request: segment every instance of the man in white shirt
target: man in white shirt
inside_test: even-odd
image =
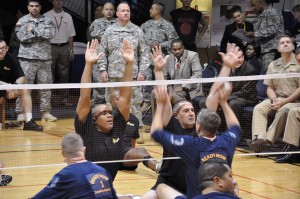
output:
[[[53,9],[45,13],[44,15],[52,20],[56,27],[56,32],[54,38],[50,39],[51,44],[52,62],[52,73],[54,80],[57,74],[58,83],[68,83],[69,79],[70,61],[72,61],[74,57],[73,46],[73,38],[76,34],[73,22],[71,15],[63,11],[63,6],[64,0],[52,0]],[[72,106],[72,104],[68,102],[68,91],[63,89],[61,94],[63,101],[64,106]]]

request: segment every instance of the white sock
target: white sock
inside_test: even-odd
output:
[[[32,118],[32,113],[25,113],[26,121],[27,122],[29,122]]]

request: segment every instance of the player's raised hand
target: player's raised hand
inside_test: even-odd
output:
[[[220,56],[221,56],[223,63],[223,65],[233,68],[236,68],[240,67],[244,60],[243,52],[242,52],[236,44],[232,43],[228,43],[227,46],[226,54],[219,52]]]
[[[152,57],[155,69],[155,71],[162,71],[164,68],[167,62],[168,56],[169,58],[168,54],[165,58],[163,58],[161,46],[155,46],[152,50],[151,57]]]
[[[85,61],[88,63],[93,63],[97,62],[97,61],[103,53],[101,53],[97,54],[97,50],[99,43],[97,39],[93,39],[92,41],[87,43],[87,48],[85,54]]]

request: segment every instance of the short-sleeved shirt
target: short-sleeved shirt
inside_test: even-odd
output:
[[[69,38],[75,36],[76,34],[73,22],[73,20],[70,14],[63,11],[59,13],[57,13],[52,9],[43,15],[51,19],[55,25],[56,29],[55,36],[49,41],[52,43],[65,43],[69,41]]]
[[[152,134],[152,138],[156,141],[162,144],[165,148],[169,150],[173,150],[178,156],[182,158],[186,168],[187,190],[187,197],[190,198],[197,195],[201,194],[199,187],[197,176],[198,169],[201,163],[206,161],[212,158],[219,158],[227,162],[229,166],[231,166],[235,149],[239,141],[240,137],[240,126],[231,126],[227,132],[222,133],[213,140],[208,139],[203,137],[196,137],[185,135],[175,135],[167,131],[161,130],[157,131]]]
[[[16,59],[12,58],[14,57],[8,53],[6,55],[3,60],[0,60],[0,80],[7,83],[11,83],[11,84],[15,83],[18,78],[21,77],[25,76],[23,71],[19,63]]]
[[[275,88],[276,95],[279,97],[288,97],[293,94],[296,89],[299,88],[300,84],[300,79],[299,77],[295,77],[293,78],[284,78],[268,79],[264,80],[264,84]],[[267,71],[267,75],[270,74],[281,74],[296,73],[300,73],[300,66],[297,62],[294,55],[291,57],[293,57],[291,61],[285,65],[283,65],[282,58],[280,58],[270,63],[270,64]]]
[[[198,26],[200,22],[202,17],[202,13],[192,8],[189,10],[184,10],[180,8],[170,12],[170,14],[172,18],[172,22],[175,29],[179,37],[183,42],[186,49],[195,51],[196,47],[195,42],[196,35],[198,30]]]
[[[129,119],[127,123],[125,132],[123,138],[123,156],[132,148],[131,141],[133,139],[138,139],[140,137],[139,132],[139,122],[138,118],[134,115],[130,113],[129,115]]]
[[[186,171],[184,163],[181,159],[166,159],[164,160],[163,160],[161,168],[157,181],[155,185],[152,189],[155,189],[158,184],[163,183],[167,184],[172,187],[181,192],[184,194],[186,193]],[[179,122],[178,119],[173,116],[172,116],[168,124],[165,128],[165,130],[172,132],[177,135],[191,135],[196,137],[197,135],[195,131],[195,128],[187,129],[182,128],[182,127]],[[163,158],[176,157],[178,157],[173,150],[171,150],[163,146]]]
[[[70,198],[101,199],[116,199],[117,197],[116,192],[113,187],[112,179],[109,173],[103,168],[90,162],[83,162],[69,165],[53,176],[53,177],[47,186],[36,195],[32,199],[41,199],[48,198],[57,199],[66,198]]]
[[[239,199],[239,197],[233,195],[228,193],[220,192],[213,192],[211,193],[210,193],[202,195],[197,196],[192,198],[193,199]]]
[[[98,131],[92,119],[92,115],[93,114],[89,113],[85,122],[80,121],[76,113],[75,120],[75,129],[78,134],[80,134],[83,140],[86,147],[86,156],[87,160],[95,162],[98,161],[103,161],[122,160],[123,158],[122,150],[123,144],[123,138],[126,126],[127,121],[126,123],[125,119],[118,109],[113,116],[113,129],[109,132],[105,133]],[[99,163],[97,164],[105,168],[110,174],[113,180],[115,177],[120,166],[121,162],[114,162],[112,163]]]

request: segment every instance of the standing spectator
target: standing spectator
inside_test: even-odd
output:
[[[96,6],[94,13],[94,19],[102,18],[104,16],[103,13],[103,6],[104,5],[100,4]]]
[[[201,78],[202,74],[202,67],[199,58],[198,53],[189,50],[185,50],[182,40],[178,39],[174,39],[171,44],[171,48],[172,54],[170,54],[164,72],[165,79],[171,80],[178,79],[196,79]],[[169,87],[169,92],[171,96],[172,103],[174,104],[178,101],[185,99],[192,101],[195,109],[198,111],[199,102],[203,96],[202,88],[202,84],[187,84],[181,85],[177,84]]]
[[[103,12],[103,5],[101,4],[97,6],[96,7],[94,13],[94,20],[101,18],[104,16],[102,10]],[[92,38],[89,31],[91,25],[90,23],[87,29],[87,41],[91,41],[92,39]]]
[[[239,29],[241,29],[245,31],[246,32],[253,31],[253,24],[249,22],[245,21],[245,17],[240,6],[233,6],[231,9],[231,17],[234,21],[234,22],[226,26],[225,29],[221,42],[220,49],[221,52],[225,53],[226,51],[227,43],[234,43],[238,46],[245,52],[245,47],[244,43],[237,38],[233,36],[232,37],[232,33]]]
[[[260,61],[263,67],[261,72],[265,73],[267,70],[269,65],[274,59],[276,55],[277,51],[277,46],[280,36],[284,34],[284,23],[282,15],[280,11],[268,5],[267,0],[250,0],[250,3],[254,10],[255,14],[258,15],[254,22],[253,27],[254,25],[254,32],[250,31],[246,33],[246,36],[255,37],[256,42],[260,45],[261,48]]]
[[[102,38],[99,50],[104,53],[104,57],[103,55],[98,62],[96,67],[100,72],[100,76],[101,82],[121,82],[124,74],[125,66],[125,62],[122,58],[120,50],[122,43],[124,39],[129,40],[133,47],[135,59],[133,65],[133,80],[140,81],[144,81],[146,71],[150,64],[149,56],[150,50],[149,46],[147,44],[143,31],[137,26],[133,24],[130,20],[130,6],[125,2],[123,2],[118,5],[116,14],[118,18],[118,22],[109,27],[105,32]],[[140,123],[140,127],[143,127],[142,114],[141,115],[140,105],[142,101],[141,87],[133,87],[133,93],[131,102],[135,110],[133,110],[133,114],[136,115]],[[106,101],[108,101],[109,93],[109,88],[106,94]]]
[[[63,6],[64,0],[52,0],[53,9],[45,13],[44,16],[48,17],[54,22],[56,29],[55,36],[50,40],[51,44],[52,65],[51,66],[53,81],[58,77],[58,83],[69,83],[70,69],[70,61],[74,60],[73,42],[73,38],[76,34],[73,22],[71,15],[63,11]],[[60,95],[62,99],[63,106],[73,106],[68,101],[69,94],[68,89],[60,89]]]
[[[39,0],[28,0],[28,8],[29,14],[26,15],[19,19],[16,25],[16,32],[17,36],[20,41],[20,47],[18,56],[22,68],[25,74],[28,84],[33,84],[36,76],[37,78],[37,84],[52,84],[51,59],[51,50],[50,39],[54,38],[55,32],[55,26],[53,22],[49,18],[45,17],[40,14],[41,9],[41,5]],[[51,106],[51,91],[48,89],[40,90],[40,109],[42,116],[42,120],[51,121],[56,121],[57,118],[50,114]],[[20,104],[17,100],[17,113],[22,113],[18,115],[18,121],[25,121],[25,116],[22,111],[25,111],[20,109]]]
[[[253,113],[252,126],[252,141],[248,143],[254,152],[260,152],[269,147],[277,140],[278,136],[284,132],[286,124],[287,117],[290,111],[294,109],[300,105],[299,96],[300,78],[295,77],[295,78],[272,79],[264,80],[264,82],[267,86],[267,93],[268,99],[267,99],[255,106]],[[300,73],[300,66],[297,62],[294,53],[293,54],[294,46],[293,40],[287,36],[283,36],[279,39],[278,46],[278,51],[282,54],[280,58],[270,63],[267,74],[284,74],[292,72],[295,73]],[[275,117],[271,125],[267,129],[268,116],[275,116]]]
[[[4,41],[0,39],[0,84],[26,84],[26,79],[24,73],[18,61],[11,54],[7,54],[9,48]],[[8,99],[12,99],[20,96],[21,105],[24,112],[24,123],[23,130],[42,131],[43,129],[42,127],[36,124],[32,117],[32,100],[28,90],[22,89],[18,90],[6,90],[8,91],[2,90],[0,92],[0,97],[7,97]],[[6,124],[2,124],[3,126]]]
[[[109,173],[103,168],[93,163],[86,160],[85,155],[86,148],[80,135],[73,133],[69,133],[64,136],[61,142],[62,154],[65,159],[64,160],[68,165],[56,174],[53,177],[46,187],[34,196],[33,199],[54,198],[108,198],[117,199],[116,191],[113,186],[113,181]]]
[[[10,51],[13,55],[14,56],[17,58],[19,50],[20,44],[20,42],[16,34],[16,30],[15,32],[16,27],[17,26],[15,26],[12,31],[10,38],[9,47],[10,47]],[[18,10],[16,16],[18,21],[21,17],[23,17],[24,16],[22,12],[20,11],[22,10]]]
[[[115,9],[114,5],[110,2],[108,2],[104,4],[102,12],[103,13],[103,17],[95,19],[91,25],[89,29],[89,34],[91,35],[91,39],[98,39],[99,42],[101,42],[101,38],[103,35],[106,29],[118,21],[117,20],[114,16],[115,14]]]
[[[171,20],[180,39],[183,41],[185,49],[197,52],[197,48],[195,42],[196,39],[200,41],[202,37],[205,33],[208,27],[208,23],[201,12],[190,7],[192,0],[180,0],[183,6],[183,7],[174,10],[170,12],[170,14]],[[201,31],[198,38],[196,38],[199,26],[199,22],[202,26]]]
[[[153,3],[150,10],[150,16],[152,19],[147,21],[141,25],[141,29],[144,31],[148,45],[152,48],[155,46],[161,46],[164,55],[166,55],[170,53],[170,49],[171,43],[174,39],[178,38],[178,36],[172,24],[163,18],[163,15],[165,8],[164,4],[157,2],[158,3]],[[144,87],[144,91],[143,93],[144,97],[144,101],[142,109],[142,112],[144,112],[148,109],[150,100],[150,94],[152,89],[152,85],[148,87]],[[148,80],[153,80],[154,78],[153,67],[153,62],[151,59],[151,64],[147,71],[146,78]]]
[[[292,12],[294,16],[294,17],[297,21],[297,23],[296,24],[292,35],[295,39],[295,48],[299,48],[300,46],[300,4],[297,4],[299,5],[295,5],[292,9]]]
[[[150,10],[150,16],[152,19],[147,21],[141,25],[141,29],[144,31],[148,45],[152,48],[156,46],[161,46],[164,55],[168,54],[170,53],[170,49],[171,43],[174,39],[178,38],[178,36],[174,28],[174,26],[163,18],[163,14],[165,9],[165,5],[159,2],[155,3],[153,3]]]
[[[89,29],[89,34],[91,35],[91,39],[96,39],[100,42],[103,35],[106,29],[118,21],[117,20],[114,16],[115,14],[115,8],[113,4],[109,2],[108,2],[104,4],[103,9],[102,11],[104,16],[101,18],[95,19],[95,20],[91,25]],[[93,91],[93,97],[92,99],[94,104],[106,103],[105,102],[105,88],[94,88]],[[93,81],[97,83],[101,82],[99,69],[95,66],[93,69]]]

